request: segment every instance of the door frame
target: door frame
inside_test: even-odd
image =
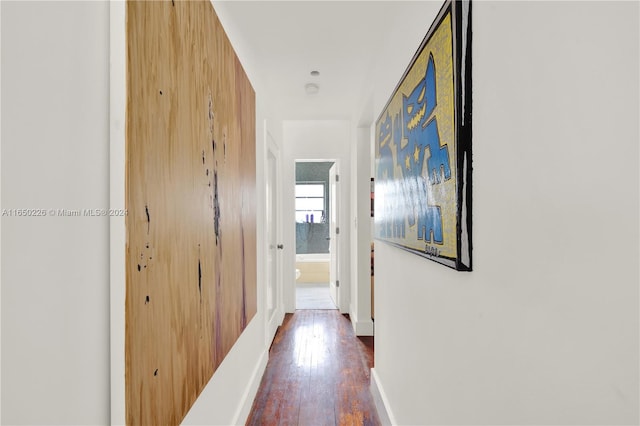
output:
[[[269,250],[273,250],[275,257],[273,263],[276,267],[276,274],[274,308],[270,318],[268,314],[268,286],[265,286],[264,304],[265,308],[265,332],[266,344],[269,345],[273,339],[278,328],[282,323],[284,316],[283,261],[283,250],[271,246],[272,244],[268,237],[268,231],[269,223],[265,220],[265,252],[269,254]],[[282,156],[281,151],[274,138],[268,130],[265,123],[265,167],[268,169],[269,165],[269,154],[271,153],[275,160],[275,182],[272,183],[275,190],[275,200],[273,205],[275,224],[275,236],[276,244],[282,244],[283,238],[282,211],[283,206],[282,201],[282,173],[281,169],[282,161]],[[269,204],[268,195],[269,169],[265,173],[265,204]],[[268,260],[266,263],[267,272],[266,270],[267,280],[270,275]]]
[[[349,313],[348,307],[346,302],[348,299],[345,292],[349,290],[342,275],[340,264],[340,258],[337,258],[337,264],[336,277],[341,283],[337,291],[337,309],[342,313]],[[296,183],[295,168],[297,163],[310,162],[333,162],[337,175],[341,175],[341,160],[338,158],[294,158],[293,163],[293,176],[291,185],[294,188]],[[296,308],[296,280],[294,278],[289,286],[285,289],[288,299],[292,301],[293,310],[287,309],[287,312],[294,312]],[[342,188],[337,190],[338,196],[336,199],[338,215],[336,219],[337,226],[341,228],[341,235],[345,225],[341,221],[340,214],[342,201],[340,200]],[[340,256],[345,249],[344,243],[344,238],[337,238],[337,255]],[[296,250],[294,245],[293,249],[291,253],[293,269],[290,273],[295,277]],[[291,212],[289,217],[295,218],[295,200],[290,203]],[[293,238],[295,244],[295,225],[294,223]],[[292,194],[295,197],[294,189]]]
[[[331,297],[336,306],[339,308],[341,303],[341,299],[339,283],[340,279],[340,263],[339,258],[341,250],[340,244],[341,238],[338,230],[340,226],[339,215],[340,211],[339,200],[340,189],[339,180],[339,171],[337,163],[334,163],[329,170],[329,200],[330,210],[329,221],[330,227],[329,231],[330,239],[330,277],[329,284]]]

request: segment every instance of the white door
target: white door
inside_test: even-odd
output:
[[[330,223],[330,242],[329,246],[330,256],[330,295],[335,305],[340,309],[339,298],[339,293],[338,289],[339,285],[338,244],[339,235],[338,216],[338,176],[336,170],[336,164],[331,166],[329,173],[329,181]]]
[[[281,252],[282,245],[279,241],[279,199],[278,182],[279,158],[278,151],[270,134],[267,133],[268,139],[267,147],[266,194],[266,210],[265,214],[267,237],[267,249],[266,302],[267,324],[267,341],[270,342],[274,335],[281,321],[278,311],[282,304],[282,297],[280,268]]]

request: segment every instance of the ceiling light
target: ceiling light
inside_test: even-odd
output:
[[[316,77],[320,75],[320,72],[316,70],[314,70],[310,72],[310,75]]]
[[[319,87],[317,84],[313,83],[307,83],[305,86],[305,90],[308,95],[314,95],[318,93],[319,91]]]

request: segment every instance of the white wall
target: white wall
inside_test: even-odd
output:
[[[295,160],[303,159],[312,160],[336,160],[340,177],[339,204],[338,209],[340,232],[339,254],[340,308],[342,312],[348,313],[350,301],[350,225],[350,147],[352,136],[350,130],[350,122],[345,120],[303,121],[293,120],[284,120],[283,125],[283,221],[284,258],[283,264],[286,312],[294,312],[295,308],[295,194]]]
[[[47,217],[2,217],[2,424],[105,424],[109,422],[109,219],[105,217],[53,217],[48,209],[107,208],[109,204],[109,7],[107,2],[2,2],[2,50],[2,209],[46,209]]]
[[[351,297],[350,316],[356,335],[373,335],[374,330],[371,315],[371,278],[370,269],[371,227],[370,202],[371,174],[370,127],[358,127],[356,131],[356,139],[351,145],[351,171],[352,175],[351,190],[351,251],[350,255],[351,273]]]
[[[124,424],[124,267],[116,259],[124,259],[123,221],[109,218],[82,217],[53,217],[49,214],[45,217],[2,217],[2,424]],[[124,11],[120,2],[111,5],[107,2],[2,2],[2,209],[42,208],[47,209],[74,209],[110,207],[121,207],[124,197]],[[264,313],[264,262],[258,261],[258,311],[183,421],[187,424],[244,424],[267,359],[268,341]],[[261,92],[261,82],[254,63],[243,51],[242,39],[231,40],[257,93],[257,206],[264,209],[264,132],[267,127],[278,143],[282,138],[282,123],[271,112]],[[258,259],[264,259],[264,224],[258,221]],[[110,281],[113,318],[109,317]],[[227,32],[233,32],[233,23],[228,23]],[[110,83],[110,35],[112,67]],[[112,380],[110,393],[110,348]]]
[[[474,272],[460,273],[385,244],[376,243],[376,332],[375,377],[386,398],[391,417],[399,424],[639,424],[638,302],[639,214],[638,2],[475,2],[473,12],[473,214]],[[380,86],[374,110],[381,111],[388,96],[407,63],[390,63],[378,66]],[[429,4],[416,4],[416,14],[424,17],[423,33],[436,13]],[[403,43],[418,46],[422,35],[399,29]]]
[[[109,3],[110,38],[109,43],[109,84],[110,94],[109,109],[110,131],[109,174],[110,208],[123,208],[126,204],[125,172],[126,160],[125,138],[126,124],[126,18],[126,2],[114,1]],[[125,380],[126,367],[125,362],[125,338],[126,264],[126,218],[115,216],[110,218],[109,228],[110,238],[109,244],[110,280],[110,416],[111,424],[124,424],[126,415]]]

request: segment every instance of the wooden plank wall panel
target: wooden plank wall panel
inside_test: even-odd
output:
[[[209,2],[181,2],[163,1],[128,1],[127,6],[127,46],[126,201],[127,205],[126,362],[126,423],[149,425],[179,424],[197,397],[256,311],[256,259],[255,94]]]

